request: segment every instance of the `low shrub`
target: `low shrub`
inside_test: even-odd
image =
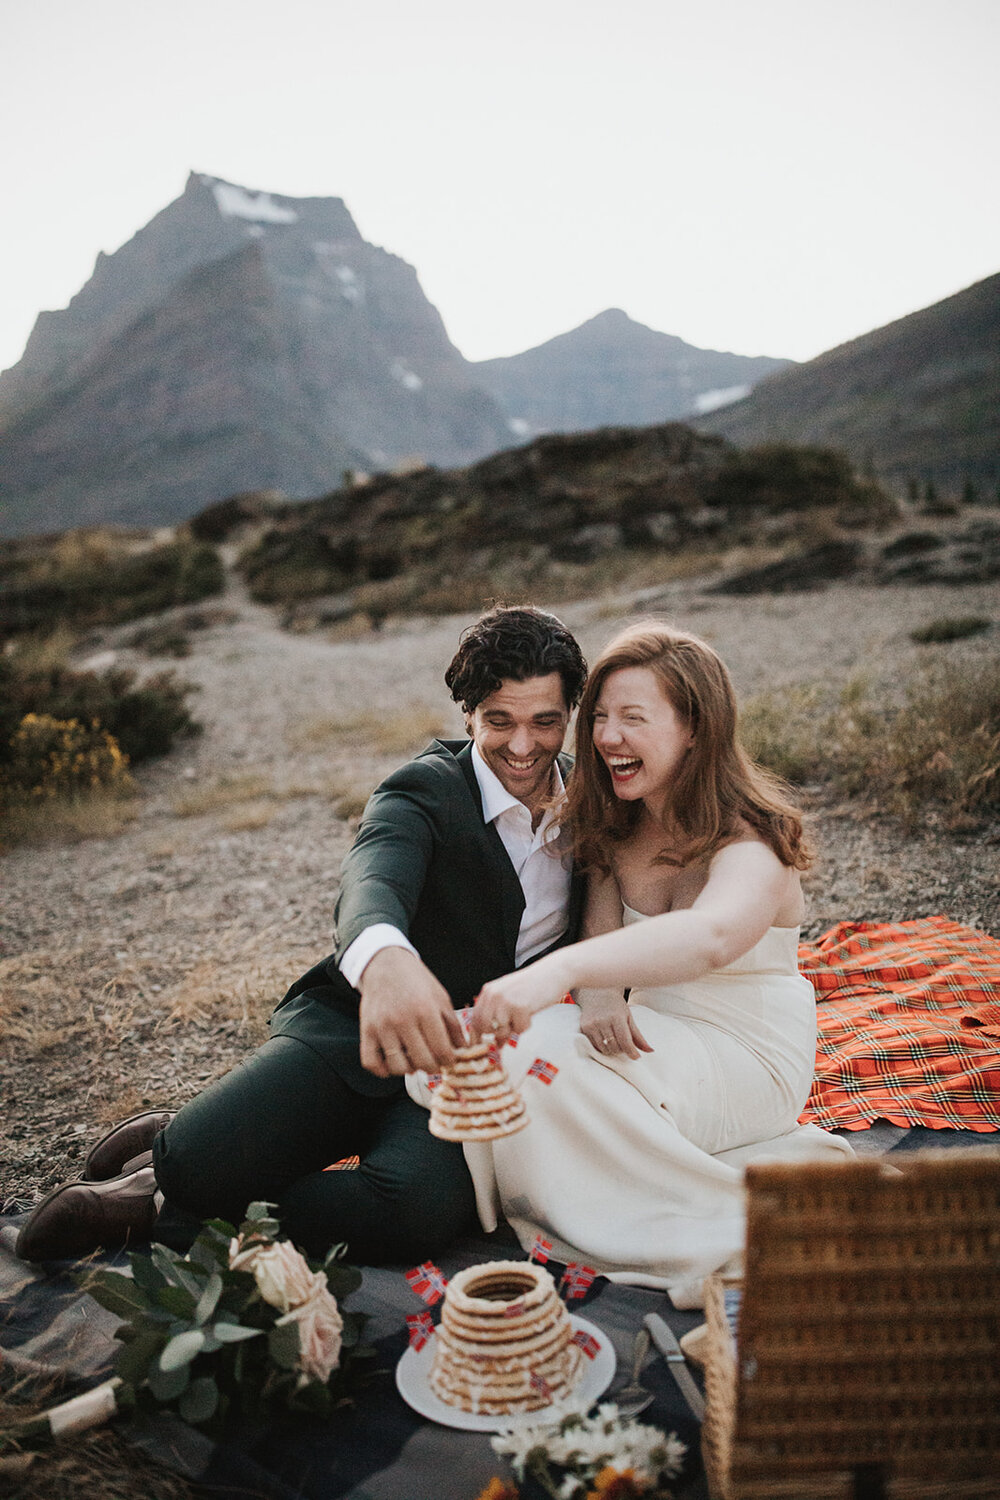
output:
[[[6,758],[6,749],[25,714],[44,714],[58,720],[98,725],[112,735],[132,764],[169,752],[176,739],[198,731],[184,700],[195,689],[168,670],[137,684],[135,672],[119,667],[102,673],[80,672],[56,664],[44,669],[22,668],[16,653],[0,657],[0,763]]]
[[[0,769],[0,794],[5,801],[40,801],[84,795],[100,790],[108,790],[125,794],[134,789],[128,770],[128,759],[113,736],[94,722],[87,725],[75,719],[61,720],[46,714],[25,714],[10,740],[5,762]]]
[[[840,793],[897,815],[911,831],[928,812],[951,828],[967,827],[1000,810],[1000,663],[926,668],[916,675],[896,701],[861,679],[849,683],[836,702],[824,686],[763,695],[748,702],[741,716],[741,728],[749,753],[791,781],[827,783]]]
[[[991,628],[993,622],[990,618],[979,616],[963,616],[959,617],[941,617],[911,632],[910,639],[916,644],[945,643],[965,638],[983,632]]]
[[[13,636],[63,622],[79,629],[118,623],[221,593],[224,585],[224,569],[217,550],[210,545],[187,538],[147,547],[110,533],[68,533],[56,539],[40,539],[4,544],[0,549],[0,632]]]

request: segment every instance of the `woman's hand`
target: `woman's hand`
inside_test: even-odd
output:
[[[564,998],[570,986],[558,951],[533,964],[484,984],[476,999],[469,1025],[470,1035],[477,1040],[486,1033],[493,1033],[501,1042],[526,1030],[534,1014]]]
[[[618,991],[581,991],[576,998],[582,1012],[581,1030],[596,1051],[607,1057],[624,1054],[633,1060],[639,1058],[642,1052],[651,1053],[654,1049],[644,1038],[622,993]]]

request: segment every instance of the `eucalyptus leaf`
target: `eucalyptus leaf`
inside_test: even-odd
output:
[[[188,1365],[169,1371],[163,1371],[157,1362],[149,1368],[146,1378],[146,1382],[151,1393],[158,1401],[169,1402],[177,1399],[187,1387],[190,1377],[190,1371]]]
[[[162,1285],[155,1295],[157,1304],[174,1316],[187,1322],[193,1320],[198,1299],[184,1288],[176,1285]]]
[[[204,1346],[205,1336],[201,1329],[188,1329],[173,1336],[165,1346],[160,1356],[159,1367],[163,1372],[170,1372],[188,1364],[200,1353]]]
[[[196,1305],[202,1291],[202,1284],[192,1270],[179,1255],[160,1244],[154,1244],[151,1249],[151,1259],[170,1284],[182,1287],[192,1296]]]
[[[222,1279],[217,1271],[213,1271],[194,1310],[194,1320],[199,1326],[203,1325],[214,1313],[223,1289]]]
[[[156,1363],[164,1342],[162,1333],[149,1331],[140,1334],[126,1343],[118,1353],[115,1364],[116,1372],[125,1383],[136,1389],[142,1384],[151,1365]]]
[[[100,1270],[87,1273],[78,1279],[78,1285],[108,1310],[124,1318],[133,1318],[141,1314],[146,1306],[146,1299],[131,1277],[118,1272]]]
[[[152,1262],[149,1255],[134,1253],[129,1256],[132,1269],[133,1280],[138,1287],[149,1296],[153,1296],[166,1283],[162,1274]]]
[[[230,1322],[220,1320],[211,1326],[211,1332],[220,1343],[237,1343],[257,1337],[263,1333],[262,1329],[252,1328]]]
[[[178,1404],[179,1415],[186,1421],[196,1425],[209,1420],[216,1412],[219,1400],[219,1391],[215,1379],[210,1376],[202,1376],[192,1381]]]
[[[272,1359],[280,1368],[290,1370],[297,1367],[300,1350],[299,1326],[293,1322],[274,1326],[268,1336],[268,1348]]]

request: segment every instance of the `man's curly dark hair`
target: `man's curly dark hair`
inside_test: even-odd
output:
[[[531,606],[496,605],[463,632],[459,647],[445,674],[445,681],[454,700],[469,714],[506,680],[521,681],[558,672],[561,676],[567,707],[572,710],[579,701],[587,674],[587,664],[574,637],[556,616]]]

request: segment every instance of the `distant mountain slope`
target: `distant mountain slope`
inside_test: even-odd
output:
[[[548,431],[580,431],[608,425],[642,425],[689,417],[725,399],[734,399],[768,375],[785,367],[789,361],[764,356],[755,358],[697,348],[676,337],[650,329],[618,309],[609,309],[569,332],[516,356],[480,362],[474,366],[479,378],[498,399],[526,438]]]
[[[870,469],[901,491],[908,481],[930,482],[956,493],[968,482],[994,494],[1000,477],[1000,273],[949,298],[830,351],[809,362],[769,377],[741,402],[695,420],[699,429],[720,434],[743,446],[776,440],[835,446],[845,451],[859,468]]]
[[[192,174],[183,195],[115,254],[99,259],[94,275],[65,311],[40,317],[21,362],[0,379],[0,532],[12,535],[111,520],[130,525],[178,521],[234,490],[268,487],[296,495],[315,494],[339,484],[344,468],[383,469],[415,454],[442,465],[468,463],[512,441],[505,415],[449,340],[439,315],[423,294],[412,266],[363,240],[340,199],[287,199]]]

